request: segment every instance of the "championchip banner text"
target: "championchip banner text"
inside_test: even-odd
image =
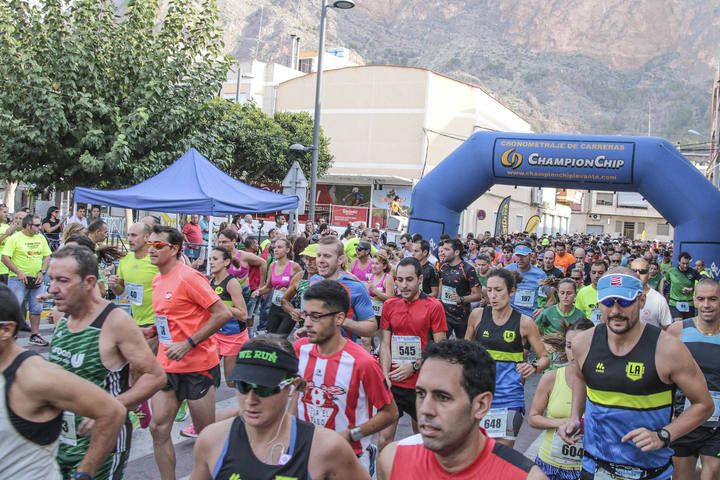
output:
[[[493,155],[493,172],[495,177],[527,181],[550,180],[554,182],[607,183],[632,185],[633,181],[634,143],[628,142],[589,141],[543,140],[535,140],[504,138],[495,139]]]

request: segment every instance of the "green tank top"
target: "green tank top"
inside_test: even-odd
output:
[[[538,452],[538,457],[544,462],[555,467],[570,470],[580,470],[583,451],[582,441],[580,441],[573,445],[569,445],[562,441],[557,434],[557,429],[550,429],[545,431],[543,439]],[[571,412],[572,392],[566,380],[566,367],[562,367],[557,370],[554,384],[548,401],[546,417],[552,419],[561,419],[568,418]]]
[[[66,316],[60,320],[52,338],[48,360],[60,366],[66,370],[98,386],[116,397],[128,389],[128,378],[129,368],[127,364],[117,371],[112,371],[106,368],[100,358],[99,341],[102,327],[107,317],[117,305],[109,304],[100,314],[92,324],[80,332],[71,332],[67,327],[68,320]],[[64,461],[71,462],[83,457],[87,451],[89,444],[89,438],[77,434],[80,423],[85,418],[66,411],[63,416],[63,420],[58,457],[60,464]],[[122,452],[129,442],[129,433],[121,431],[115,451]]]

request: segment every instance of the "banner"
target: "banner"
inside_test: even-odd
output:
[[[331,224],[337,226],[346,226],[351,223],[364,222],[364,223],[368,221],[368,208],[362,207],[357,207],[333,205],[331,211],[332,215]]]
[[[510,206],[511,196],[508,196],[503,199],[498,209],[496,220],[495,230],[494,235],[496,237],[509,234],[509,212]]]
[[[492,165],[494,177],[516,180],[536,181],[561,182],[577,182],[595,184],[633,185],[633,168],[635,144],[631,142],[593,141],[538,140],[499,138],[495,140]]]
[[[535,233],[536,230],[541,220],[539,216],[538,215],[534,215],[529,218],[524,230],[525,233]]]

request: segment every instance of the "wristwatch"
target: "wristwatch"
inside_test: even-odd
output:
[[[413,370],[413,371],[417,372],[420,368],[420,364],[415,360],[411,363]]]
[[[349,433],[350,437],[352,441],[356,442],[361,440],[364,436],[361,431],[360,427],[355,427],[351,429],[350,428]]]
[[[663,445],[664,447],[668,447],[670,445],[671,441],[671,436],[669,431],[664,428],[662,428],[655,431],[660,439],[661,440],[663,441]]]
[[[94,480],[94,477],[93,477],[89,474],[85,472],[75,472],[72,478],[74,480]]]

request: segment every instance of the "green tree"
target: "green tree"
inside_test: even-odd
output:
[[[294,161],[299,161],[306,175],[310,175],[312,152],[305,153],[290,151],[289,146],[296,143],[312,146],[313,119],[306,113],[276,113],[274,117],[267,116],[262,110],[252,103],[240,104],[224,99],[216,98],[206,103],[201,112],[196,130],[187,140],[186,147],[193,146],[231,175],[249,183],[278,182],[282,180]],[[321,176],[332,164],[332,157],[328,149],[329,141],[325,136],[321,135],[318,171]]]
[[[218,92],[231,63],[223,54],[216,0],[171,0],[163,18],[157,0],[129,0],[120,13],[112,0],[0,0],[0,138],[0,160],[7,180],[22,179],[44,187],[72,188],[78,184],[112,189],[134,184],[161,170],[183,153],[191,134],[195,133],[208,101]]]

